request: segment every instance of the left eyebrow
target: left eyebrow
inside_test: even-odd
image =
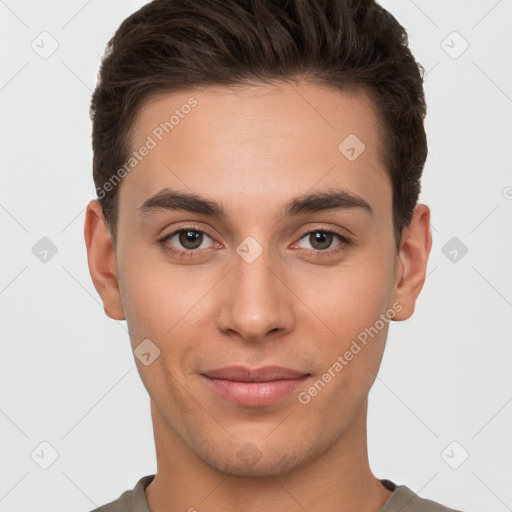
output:
[[[327,210],[342,209],[361,209],[374,216],[373,210],[368,202],[359,196],[343,189],[330,189],[325,191],[307,194],[295,198],[286,205],[283,216],[292,216],[310,212],[318,212]]]
[[[368,202],[359,196],[343,189],[331,189],[305,194],[294,198],[283,207],[281,215],[285,217],[297,216],[301,214],[339,209],[360,209],[373,216],[373,210]],[[165,188],[146,200],[138,209],[140,215],[145,216],[156,210],[182,210],[194,213],[213,216],[218,218],[227,216],[226,211],[221,203],[206,198],[197,194],[180,192]]]

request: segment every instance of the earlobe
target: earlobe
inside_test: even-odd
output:
[[[432,244],[432,237],[430,227],[430,210],[426,205],[418,204],[415,209],[410,225],[404,229],[397,257],[397,266],[400,270],[397,279],[394,296],[394,301],[400,303],[402,307],[401,311],[395,315],[394,320],[406,320],[413,314],[416,301],[424,284],[427,264]]]
[[[105,222],[102,207],[98,200],[91,200],[87,207],[84,230],[84,234],[87,251],[88,264],[90,273],[95,287],[102,300],[106,315],[115,320],[124,320],[125,317],[120,295],[117,277],[117,265],[115,257],[115,252],[110,233]]]

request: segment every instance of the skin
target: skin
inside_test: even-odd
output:
[[[383,166],[379,123],[371,101],[362,91],[343,92],[304,82],[297,85],[281,84],[231,88],[214,87],[158,95],[142,105],[134,124],[133,149],[140,147],[155,128],[193,95],[199,104],[120,183],[118,234],[115,249],[98,200],[89,202],[84,230],[91,276],[109,318],[127,320],[133,350],[148,337],[162,352],[148,367],[135,358],[143,383],[150,396],[157,457],[157,475],[145,492],[152,512],[187,510],[230,511],[379,511],[391,494],[370,471],[367,450],[367,398],[382,359],[389,323],[307,404],[299,403],[297,394],[306,390],[345,352],[364,329],[374,325],[381,314],[399,304],[394,321],[410,318],[422,287],[431,243],[429,207],[418,205],[397,249],[393,235],[391,182]],[[299,389],[272,406],[248,407],[229,402],[206,386],[201,371],[239,364],[253,369],[276,364],[311,374]],[[144,217],[137,212],[144,201],[164,188],[199,194],[223,204],[227,215],[221,218],[179,210],[160,210]],[[373,215],[362,208],[348,208],[281,217],[283,206],[295,196],[331,188],[343,189],[368,201]],[[160,237],[188,227],[205,231],[200,257],[176,257],[157,242]],[[355,161],[349,161],[337,148],[349,134],[356,134],[367,148]],[[249,264],[235,250],[250,235],[262,247],[262,254]],[[323,250],[305,233],[335,230],[352,240],[345,246],[335,235]],[[174,237],[163,243],[178,251],[190,251]],[[237,455],[244,445],[254,458]]]

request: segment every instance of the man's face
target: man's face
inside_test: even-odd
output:
[[[308,462],[331,448],[362,414],[382,356],[397,283],[397,257],[393,233],[391,184],[382,164],[378,121],[367,96],[306,84],[284,85],[232,89],[216,88],[160,95],[144,105],[135,122],[131,149],[136,150],[152,138],[156,144],[120,184],[117,253],[117,277],[133,350],[148,338],[161,352],[147,367],[137,359],[139,371],[150,396],[155,430],[218,470],[237,475],[279,475]],[[141,207],[145,201],[165,189],[198,196],[222,206],[225,215],[179,209]],[[328,191],[344,192],[353,198],[338,207],[320,210],[312,206],[286,213],[288,204],[296,198]],[[192,97],[198,101],[167,134],[156,128]],[[283,373],[258,374],[244,371],[276,366],[289,369]]]

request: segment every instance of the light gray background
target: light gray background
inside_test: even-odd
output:
[[[1,133],[0,167],[1,171],[0,210],[2,247],[0,269],[0,319],[2,330],[0,361],[0,511],[15,510],[85,512],[114,499],[143,476],[156,470],[148,397],[138,375],[124,323],[107,319],[88,272],[83,234],[84,208],[93,195],[90,137],[89,103],[105,44],[125,17],[142,5],[142,1],[30,1],[0,0],[1,59],[0,78]],[[426,283],[413,319],[392,325],[381,370],[370,396],[369,431],[370,462],[376,476],[406,484],[421,495],[465,511],[512,511],[512,266],[512,177],[511,166],[512,122],[512,1],[387,0],[382,2],[408,30],[412,50],[427,71],[429,158],[425,170],[421,200],[431,206],[434,241]],[[43,262],[31,251],[42,237],[50,238],[58,252]],[[465,256],[456,245],[442,249],[454,236],[469,249]],[[53,449],[59,456],[46,470],[39,466],[50,463]],[[40,54],[52,50],[53,38],[59,46],[50,56]]]

